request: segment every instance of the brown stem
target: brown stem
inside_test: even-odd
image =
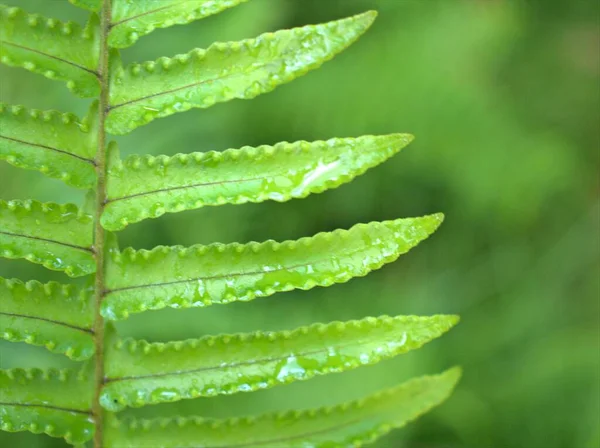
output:
[[[99,67],[99,78],[101,86],[101,91],[99,101],[99,115],[97,150],[95,161],[97,178],[96,193],[94,243],[96,262],[95,295],[95,317],[94,324],[95,346],[95,387],[93,409],[95,424],[94,448],[103,448],[103,412],[99,399],[104,380],[104,352],[105,322],[100,313],[100,307],[104,295],[105,283],[104,277],[105,271],[105,231],[101,225],[100,220],[106,200],[106,151],[107,147],[106,140],[105,123],[109,105],[109,58],[108,35],[110,30],[111,16],[111,0],[103,0],[101,15],[101,44]]]

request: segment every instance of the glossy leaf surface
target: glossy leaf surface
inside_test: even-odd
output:
[[[112,0],[112,23],[109,44],[115,48],[125,48],[131,46],[141,37],[150,33],[156,29],[184,24],[216,14],[224,10],[235,6],[248,0],[166,0],[156,1],[124,0]]]
[[[82,360],[90,358],[94,352],[93,327],[93,305],[92,301],[93,291],[88,289],[79,289],[71,285],[62,285],[55,282],[44,284],[35,281],[25,282],[15,279],[11,280],[0,278],[0,337],[13,342],[23,342],[35,345],[45,346],[51,352],[63,354],[74,360]]]
[[[220,152],[181,154],[171,157],[133,156],[110,168],[108,176],[108,202],[102,217],[102,223],[105,228],[112,231],[122,230],[126,225],[148,218],[157,218],[163,214],[195,209],[206,206],[275,200],[281,202],[334,188],[350,181],[370,168],[382,163],[410,143],[414,137],[406,134],[394,134],[385,136],[370,136],[313,142],[281,143],[274,146],[248,147]]]
[[[98,95],[99,85],[96,73],[99,56],[99,39],[97,32],[99,26],[97,18],[93,16],[85,30],[79,24],[72,22],[64,22],[34,14],[28,14],[19,8],[0,5],[0,59],[4,64],[25,69],[35,73],[41,74],[50,79],[65,81],[69,89],[79,96],[90,97]]]
[[[447,331],[459,321],[456,316],[436,316],[428,317],[402,316],[393,318],[385,316],[342,323],[319,324],[283,332],[258,332],[250,334],[211,336],[196,340],[164,343],[149,343],[145,341],[118,341],[108,347],[106,375],[108,379],[101,394],[101,406],[112,411],[119,411],[126,407],[138,407],[150,404],[239,392],[249,392],[301,380],[307,380],[317,375],[340,372],[367,365],[416,349]]]
[[[89,274],[95,272],[95,263],[92,247],[92,217],[82,213],[73,204],[61,205],[50,203],[42,203],[30,200],[24,201],[0,201],[0,256],[11,259],[24,258],[33,263],[41,264],[45,267],[52,270],[64,271],[67,275],[75,277]]]
[[[239,244],[181,247],[158,247],[150,251],[126,249],[123,253],[114,251],[106,273],[107,291],[100,311],[104,317],[113,320],[125,319],[129,314],[168,307],[178,308],[201,307],[238,301],[248,301],[258,297],[269,296],[277,292],[299,289],[307,290],[317,286],[326,286],[347,281],[354,277],[363,276],[387,263],[392,262],[433,233],[443,221],[443,214],[358,225],[349,230],[340,230],[294,241]]]
[[[62,114],[56,111],[43,111],[0,103],[0,159],[20,168],[40,171],[49,177],[59,179],[76,188],[88,189],[94,186],[96,177],[94,159],[97,144],[95,131],[97,104],[93,104],[88,118],[81,120],[73,114]]]
[[[113,420],[106,433],[107,448],[137,448],[142,447],[165,448],[195,448],[200,446],[215,448],[317,448],[354,447],[373,442],[393,429],[402,427],[446,400],[460,378],[460,369],[455,368],[438,375],[415,378],[394,388],[377,393],[362,399],[331,407],[223,420],[207,419],[198,417],[184,418],[170,418],[146,420],[138,419]]]
[[[354,17],[329,23],[265,34],[255,39],[236,42],[214,44],[207,50],[195,50],[187,54],[129,66],[115,69],[111,81],[110,113],[107,119],[107,132],[119,135],[126,134],[156,119],[194,108],[207,108],[217,103],[235,99],[250,99],[274,89],[318,67],[346,48],[363,34],[374,21],[376,13],[369,12]]]
[[[12,369],[10,370],[0,370],[0,423],[2,430],[11,432],[28,431],[37,434],[44,433],[53,437],[63,437],[68,442],[74,444],[84,443],[92,438],[94,431],[94,425],[91,413],[91,405],[93,388],[90,382],[78,377],[75,372],[66,370]]]

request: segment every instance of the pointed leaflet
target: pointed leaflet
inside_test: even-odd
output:
[[[274,89],[318,67],[354,42],[374,21],[376,13],[369,12],[354,17],[330,23],[265,34],[255,39],[229,43],[216,43],[207,50],[195,50],[187,54],[129,66],[125,69],[115,68],[111,81],[110,113],[107,119],[107,132],[119,135],[125,134],[156,119],[194,108],[206,108],[218,103],[237,98],[250,99]]]
[[[92,11],[97,12],[100,10],[102,4],[102,0],[69,0],[69,2],[78,7]],[[112,0],[113,2],[116,0]]]
[[[105,437],[107,448],[135,448],[149,446],[156,448],[194,448],[199,446],[214,448],[259,448],[298,448],[305,447],[322,448],[360,446],[374,441],[394,429],[404,426],[440,404],[448,398],[460,377],[460,369],[455,368],[438,375],[415,378],[394,388],[382,391],[362,399],[330,407],[223,420],[207,419],[198,417],[143,420],[132,418],[119,421],[113,417],[106,430]]]
[[[277,292],[343,283],[354,277],[363,276],[385,264],[393,261],[433,233],[443,221],[443,214],[357,225],[349,230],[340,230],[294,241],[239,244],[181,247],[158,247],[150,251],[126,249],[123,253],[113,251],[111,261],[107,265],[106,281],[107,289],[101,310],[103,317],[113,320],[125,319],[129,314],[159,309],[169,306],[175,308],[201,307],[269,296]]]
[[[69,276],[75,277],[89,274],[95,272],[95,263],[92,247],[92,217],[82,213],[73,204],[61,205],[50,203],[42,203],[30,200],[24,201],[0,201],[0,257],[13,259],[24,258],[34,263],[41,264],[48,269],[63,271]]]
[[[97,123],[97,103],[92,104],[88,118],[81,120],[73,114],[62,114],[56,111],[42,111],[0,103],[0,159],[20,168],[37,170],[50,177],[63,180],[67,184],[77,188],[88,189],[94,186],[96,177],[94,163],[97,133],[94,128]]]
[[[11,432],[29,431],[36,434],[44,433],[53,437],[62,437],[71,444],[80,444],[92,439],[94,427],[91,409],[93,385],[75,372],[67,370],[12,369],[0,371],[0,429]]]
[[[48,78],[67,82],[67,86],[77,95],[83,97],[93,97],[99,94],[99,85],[96,73],[99,56],[99,38],[97,34],[99,27],[97,17],[94,15],[85,29],[73,22],[64,22],[34,14],[28,14],[19,8],[0,5],[0,60],[7,65],[24,68],[32,72],[41,74]]]
[[[24,282],[15,279],[9,280],[0,277],[0,337],[13,342],[24,342],[35,345],[40,345],[55,353],[63,354],[75,360],[82,360],[90,358],[94,352],[94,345],[92,328],[94,315],[92,301],[93,292],[88,289],[79,289],[71,285],[62,285],[54,282],[43,284],[36,281]]]
[[[131,340],[111,342],[107,350],[106,383],[101,393],[100,404],[109,411],[119,411],[126,407],[138,407],[150,404],[239,392],[249,392],[301,380],[307,380],[317,375],[339,372],[375,363],[418,348],[446,332],[458,322],[457,316],[441,316],[427,317],[410,316],[367,318],[359,321],[335,322],[304,327],[292,331],[274,332],[261,332],[232,335],[209,336],[201,339],[166,343],[152,343]]]
[[[184,24],[213,15],[244,2],[248,0],[163,0],[157,2],[134,0],[112,0],[112,22],[109,43],[112,48],[125,48],[131,46],[142,36],[149,34],[157,28],[164,28],[179,24]]]
[[[155,218],[163,214],[194,209],[204,206],[231,203],[261,202],[270,199],[282,202],[294,198],[306,197],[311,193],[318,193],[350,181],[370,168],[381,163],[399,151],[412,141],[413,137],[406,134],[395,134],[384,136],[370,136],[313,142],[280,143],[274,146],[249,147],[221,152],[179,154],[173,157],[132,156],[112,166],[108,174],[108,202],[102,217],[102,225],[111,231],[121,230],[127,225],[150,217]]]

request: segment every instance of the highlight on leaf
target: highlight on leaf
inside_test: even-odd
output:
[[[109,42],[110,46],[116,48],[125,48],[131,46],[141,37],[150,33],[156,29],[185,24],[219,13],[226,9],[233,7],[248,0],[162,0],[158,2],[131,0],[121,0],[112,2],[112,21]]]
[[[4,64],[16,67],[21,67],[29,71],[43,75],[47,78],[66,82],[69,89],[80,97],[94,97],[100,92],[97,72],[100,51],[99,40],[99,24],[97,16],[92,15],[86,29],[73,22],[64,22],[34,14],[28,14],[19,8],[0,5],[0,59]]]
[[[72,204],[62,205],[51,203],[43,203],[31,200],[23,201],[16,200],[10,201],[0,201],[0,222],[2,226],[0,230],[0,257],[12,259],[23,258],[33,263],[41,264],[48,269],[62,271],[72,277],[76,277],[93,273],[95,269],[95,264],[92,246],[92,217],[82,213]]]
[[[45,433],[50,436],[64,438],[69,444],[81,444],[91,439],[95,430],[91,410],[92,394],[93,390],[88,379],[80,373],[69,370],[11,369],[0,371],[0,427],[3,431],[14,432],[27,431],[37,434]]]
[[[187,54],[131,65],[122,69],[115,58],[110,90],[110,110],[106,123],[107,132],[122,136],[154,120],[194,108],[207,108],[217,103],[237,99],[250,99],[273,90],[278,86],[291,81],[309,71],[317,68],[356,41],[372,24],[376,16],[376,12],[369,12],[349,18],[329,23],[264,34],[255,39],[226,43],[217,43],[205,50],[195,50]]]
[[[112,417],[107,429],[106,438],[107,448],[135,448],[151,446],[155,448],[185,448],[225,446],[229,448],[255,447],[274,448],[297,448],[301,446],[308,446],[317,448],[359,446],[373,442],[394,429],[401,428],[445,401],[452,392],[462,374],[459,368],[453,368],[441,374],[412,379],[394,388],[382,391],[361,399],[335,406],[222,420],[198,417],[141,419]]]
[[[82,120],[72,114],[63,114],[56,111],[43,111],[0,103],[0,159],[20,168],[40,171],[49,177],[59,179],[71,186],[84,189],[92,188],[96,181],[94,156],[97,148],[97,102],[93,102],[87,117]]]
[[[15,279],[10,280],[0,277],[0,337],[6,340],[44,346],[52,352],[65,355],[73,360],[85,360],[93,355],[95,348],[93,337],[93,313],[92,292],[89,288],[79,289],[72,285],[62,285],[55,282],[45,284],[35,281],[25,282]]]
[[[112,252],[106,275],[107,290],[101,308],[102,315],[109,320],[125,319],[129,314],[168,307],[179,308],[202,307],[239,301],[250,301],[257,297],[269,296],[277,292],[299,289],[307,290],[319,286],[328,286],[362,276],[395,260],[432,234],[443,221],[443,214],[358,225],[349,230],[339,230],[293,241],[238,244],[183,247],[158,247],[150,251],[127,249],[123,252]]]
[[[446,332],[458,322],[458,317],[441,315],[429,317],[408,316],[369,318],[358,321],[317,324],[292,331],[274,332],[261,332],[232,335],[210,336],[201,339],[166,343],[152,343],[130,340],[113,342],[107,349],[106,383],[100,397],[100,402],[105,409],[115,412],[126,408],[194,398],[254,391],[300,380],[307,380],[317,375],[340,372],[375,363],[418,348]]]
[[[78,96],[95,98],[86,117],[0,103],[0,159],[17,167],[37,171],[73,187],[87,190],[83,207],[26,200],[0,201],[0,257],[27,260],[74,277],[89,276],[75,284],[0,278],[0,339],[41,346],[81,363],[79,370],[0,369],[0,429],[12,432],[24,431],[64,438],[68,444],[98,448],[196,448],[200,446],[228,448],[279,448],[363,446],[394,428],[399,428],[445,400],[459,379],[460,371],[454,368],[440,375],[422,377],[366,398],[327,408],[222,420],[186,416],[149,420],[114,416],[124,409],[181,400],[259,390],[369,365],[414,350],[446,333],[459,322],[456,315],[382,317],[311,325],[288,331],[261,331],[161,343],[121,338],[111,323],[148,310],[199,307],[270,296],[278,292],[329,286],[363,276],[397,259],[434,233],[443,221],[443,214],[363,224],[296,240],[166,247],[160,245],[151,250],[120,249],[116,232],[142,220],[201,207],[272,200],[282,202],[340,186],[390,158],[413,140],[409,133],[289,143],[169,156],[136,155],[121,159],[117,145],[107,134],[124,135],[158,118],[235,99],[251,99],[316,69],[355,42],[372,24],[377,14],[373,11],[328,23],[268,33],[253,39],[212,45],[170,58],[122,66],[120,50],[155,30],[198,20],[239,5],[247,0],[68,0],[71,4],[90,11],[87,26],[26,13],[19,8],[0,5],[0,62],[64,82]]]
[[[130,224],[149,218],[156,218],[165,213],[173,213],[209,206],[273,200],[281,202],[334,188],[349,182],[369,169],[384,162],[409,144],[414,138],[408,134],[393,134],[382,136],[365,136],[357,138],[337,138],[326,141],[289,143],[285,142],[273,146],[247,147],[219,152],[180,154],[172,157],[162,156],[131,156],[113,165],[109,171],[107,181],[108,200],[102,216],[102,224],[107,230],[118,231]]]

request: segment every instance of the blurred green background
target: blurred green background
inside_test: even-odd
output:
[[[318,71],[253,101],[239,101],[162,119],[119,140],[122,153],[174,154],[289,141],[399,132],[415,133],[417,141],[390,161],[340,189],[292,202],[216,207],[146,221],[121,233],[121,247],[151,248],[156,245],[293,239],[368,221],[446,212],[447,220],[439,232],[408,255],[368,277],[330,288],[282,294],[248,303],[184,311],[169,310],[138,315],[119,325],[121,333],[158,342],[213,333],[292,328],[313,322],[359,318],[369,315],[459,313],[463,322],[449,334],[418,351],[372,367],[261,392],[150,407],[136,413],[153,415],[186,410],[207,416],[225,416],[328,404],[355,398],[421,374],[438,372],[458,363],[465,369],[463,381],[451,400],[422,419],[378,442],[378,448],[595,448],[600,447],[599,233],[600,7],[597,0],[254,0],[223,14],[190,25],[155,32],[124,52],[125,62],[145,60],[204,47],[217,40],[235,40],[282,28],[331,20],[373,8],[382,13],[372,30],[357,44]],[[85,113],[89,102],[72,98],[64,86],[21,70],[1,68],[1,101],[39,108]],[[0,164],[1,199],[34,199],[81,203],[84,197],[56,181]],[[65,359],[22,344],[1,343],[1,367],[67,366]],[[85,13],[62,0],[6,0],[27,10],[63,19],[85,20]],[[65,277],[23,262],[1,261],[2,277],[65,281]],[[60,447],[64,443],[43,436],[1,433],[0,445],[7,447]]]

